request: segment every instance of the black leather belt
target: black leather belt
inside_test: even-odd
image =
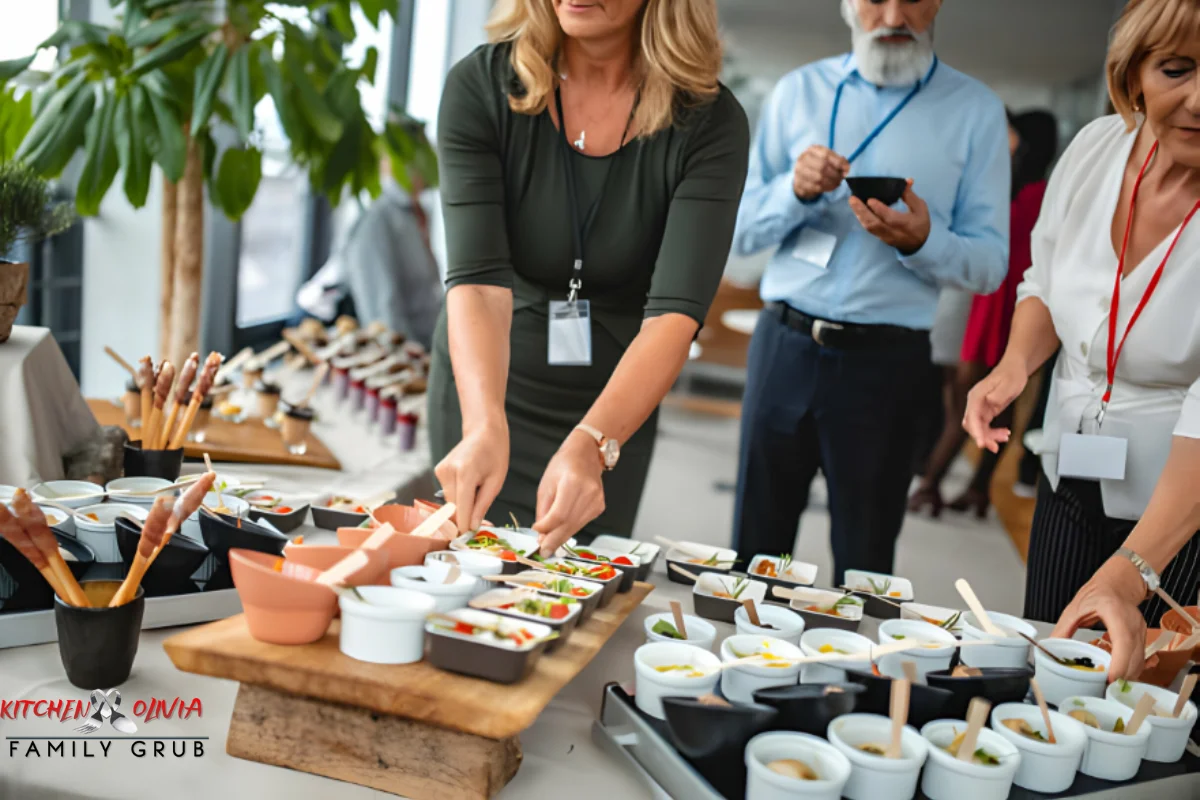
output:
[[[928,343],[930,332],[891,325],[872,325],[838,322],[817,318],[782,303],[775,302],[766,304],[767,311],[773,314],[784,324],[797,331],[809,335],[818,345],[840,349],[865,349],[910,344]]]

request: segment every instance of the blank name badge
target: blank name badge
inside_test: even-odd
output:
[[[1062,435],[1058,456],[1058,475],[1062,477],[1090,480],[1124,480],[1125,476],[1128,442],[1125,438],[1077,433]]]
[[[797,240],[792,250],[792,257],[822,269],[827,269],[838,242],[837,236],[806,226],[801,229]]]
[[[551,301],[549,311],[548,354],[548,363],[552,366],[590,366],[592,362],[592,342],[590,324],[590,303],[586,300],[574,301]]]

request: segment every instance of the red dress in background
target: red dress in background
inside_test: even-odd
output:
[[[1001,287],[994,294],[974,296],[968,321],[961,354],[962,361],[982,364],[990,369],[998,364],[1007,346],[1016,303],[1017,290],[1025,272],[1032,264],[1031,237],[1038,218],[1047,184],[1045,180],[1027,185],[1021,190],[1011,204],[1009,271]]]

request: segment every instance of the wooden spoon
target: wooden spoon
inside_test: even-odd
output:
[[[1180,690],[1177,701],[1172,712],[1172,717],[1179,718],[1182,713],[1194,690],[1200,675],[1193,672],[1187,676]]]
[[[674,563],[669,563],[669,567],[684,577],[696,582],[699,582],[700,578],[695,574]]]
[[[985,631],[990,635],[1002,638],[1007,638],[1006,632],[993,622],[967,580],[959,578],[955,583],[955,587]]]
[[[1165,603],[1183,617],[1183,619],[1189,623],[1193,630],[1193,632],[1200,631],[1200,622],[1194,618],[1167,593],[1160,587],[1154,591]]]
[[[967,728],[959,747],[957,757],[959,761],[972,762],[977,747],[978,736],[988,717],[992,705],[982,697],[976,697],[970,701],[967,717]]]
[[[1134,712],[1129,722],[1125,728],[1125,734],[1131,736],[1137,733],[1146,718],[1153,712],[1155,704],[1154,699],[1149,693],[1145,693],[1141,697],[1135,707]]]
[[[1072,666],[1069,661],[1054,654],[1031,637],[1023,632],[1018,631],[1017,633],[1054,662],[1062,666],[1068,667]]]
[[[670,604],[671,611],[673,616],[677,632],[686,640],[688,637],[686,629],[681,605],[678,601],[672,600]]]
[[[890,759],[898,759],[902,757],[902,741],[903,729],[907,721],[910,695],[910,682],[906,680],[894,680],[891,685],[890,704],[891,735],[889,745],[884,756]]]
[[[1049,714],[1049,710],[1045,699],[1036,679],[1037,678],[1030,678],[1030,685],[1033,691],[1047,730],[1047,739],[1048,743],[1053,744],[1057,743]]]

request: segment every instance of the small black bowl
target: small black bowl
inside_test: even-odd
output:
[[[1027,668],[981,668],[982,675],[978,677],[951,677],[951,670],[934,671],[925,675],[929,686],[950,691],[953,696],[943,710],[944,718],[965,720],[970,701],[976,697],[985,697],[994,707],[1002,703],[1023,702],[1028,694],[1034,670]]]
[[[311,510],[314,525],[319,528],[335,531],[340,528],[359,527],[368,519],[369,515],[331,509],[320,505],[312,505]]]
[[[282,555],[284,546],[290,541],[288,537],[269,530],[248,520],[224,515],[214,516],[201,509],[199,518],[203,542],[217,562],[215,568],[205,584],[205,592],[233,588],[233,583],[228,560],[229,549],[244,549],[276,555]]]
[[[903,178],[877,177],[853,177],[845,179],[853,195],[865,203],[873,198],[888,206],[896,204],[902,197],[907,187],[907,180]]]
[[[199,591],[199,587],[192,577],[209,553],[205,546],[182,535],[173,535],[143,576],[142,585],[148,597],[188,594]],[[119,548],[126,570],[132,565],[140,541],[141,529],[126,518],[117,518],[115,528]]]
[[[129,477],[155,477],[175,482],[179,477],[184,457],[184,448],[169,450],[142,450],[139,440],[124,443],[124,476]]]
[[[264,520],[272,525],[282,533],[291,533],[305,523],[309,509],[309,504],[302,504],[286,514],[281,514],[263,509],[258,509],[252,506],[249,511],[250,518],[254,521]]]
[[[830,722],[835,718],[856,711],[860,696],[866,693],[866,687],[856,683],[840,684],[804,684],[774,687],[756,691],[753,696],[756,703],[776,708],[780,712],[773,729],[812,734],[823,738]]]
[[[729,706],[708,705],[694,698],[676,697],[663,697],[663,706],[667,727],[672,743],[722,796],[729,797],[739,796],[744,792],[747,775],[743,752],[750,739],[769,728],[780,713],[775,708],[754,704],[737,704]]]
[[[128,679],[137,652],[145,603],[144,589],[139,588],[134,600],[116,608],[99,607],[81,608],[70,606],[56,598],[54,608],[59,652],[68,680],[75,686],[85,690],[101,689],[106,690],[120,686]],[[108,584],[113,593],[120,584],[116,581],[87,581],[84,585]]]
[[[910,700],[908,724],[919,730],[929,722],[947,717],[945,711],[949,706],[954,696],[950,690],[921,684],[912,684],[910,691]],[[858,697],[856,711],[887,716],[890,712],[890,699],[892,679],[854,670],[847,670],[847,680],[866,686],[866,691]]]
[[[0,600],[3,612],[50,609],[54,604],[54,591],[34,566],[7,541],[0,538],[0,568],[7,572],[15,586],[8,598]],[[75,559],[65,561],[76,579],[80,580],[95,562],[95,553],[89,546],[66,534],[54,529],[54,534],[60,547],[70,553]]]

